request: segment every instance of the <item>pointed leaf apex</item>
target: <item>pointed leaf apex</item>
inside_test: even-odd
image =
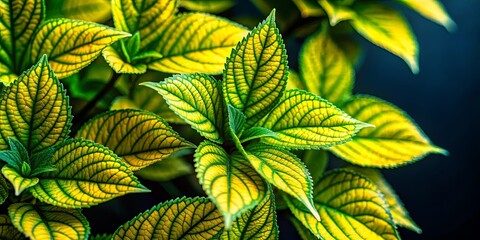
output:
[[[48,59],[47,54],[43,54],[39,61],[39,63],[48,62]]]
[[[433,148],[432,152],[444,155],[445,156],[449,156],[449,151],[440,147],[436,146],[432,146]]]
[[[443,24],[443,25],[446,29],[448,31],[451,33],[455,32],[457,29],[457,25],[452,19],[448,18],[448,20],[444,23]]]
[[[141,184],[139,184],[135,191],[132,192],[139,193],[149,193],[152,191],[143,185]]]
[[[373,128],[377,127],[375,125],[363,122],[361,122],[359,121],[356,125],[356,127],[357,125],[359,130],[365,128]]]
[[[275,20],[276,9],[274,7],[267,18],[269,20],[274,22]]]
[[[224,213],[224,229],[228,231],[231,227],[232,226],[232,222],[233,222],[231,214],[227,213]]]
[[[315,208],[313,204],[310,202],[305,202],[307,203],[306,205],[310,212],[312,213],[316,220],[320,222],[321,220],[320,216],[318,212]]]

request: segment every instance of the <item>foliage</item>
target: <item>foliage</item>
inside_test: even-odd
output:
[[[187,179],[195,174],[201,186],[198,197],[180,197],[157,205],[122,225],[114,233],[98,234],[90,239],[244,239],[277,239],[282,234],[277,225],[277,213],[288,207],[290,219],[302,238],[341,239],[399,239],[397,225],[422,233],[393,189],[383,177],[379,169],[400,167],[415,162],[432,153],[446,155],[447,151],[433,144],[409,115],[389,102],[372,96],[354,94],[355,70],[361,63],[361,48],[354,40],[353,31],[404,60],[414,73],[418,73],[418,46],[414,34],[404,17],[390,4],[383,1],[343,0],[295,0],[289,1],[253,0],[254,5],[268,16],[252,29],[235,22],[224,12],[238,4],[232,0],[138,0],[86,1],[2,0],[0,4],[0,81],[4,85],[0,100],[0,212],[0,239],[89,239],[91,229],[81,210],[130,193],[150,192],[136,177],[158,183],[175,192],[174,178]],[[395,0],[450,30],[456,27],[438,0],[427,0],[420,4],[416,1]],[[298,56],[298,69],[290,69],[284,38],[305,39]],[[330,153],[348,162],[344,167],[327,171]],[[233,17],[248,26],[256,20]]]

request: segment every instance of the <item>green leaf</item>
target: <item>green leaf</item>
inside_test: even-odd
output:
[[[72,116],[71,116],[68,96],[66,96],[65,91],[50,67],[44,55],[41,60],[34,66],[30,69],[22,74],[14,83],[3,92],[0,102],[0,149],[8,149],[7,138],[15,136],[27,149],[31,153],[39,152],[56,144],[62,141],[67,137],[71,124]]]
[[[80,1],[76,0],[46,0],[47,10],[47,17],[52,18],[68,18],[100,23],[107,21],[111,16],[111,4],[109,0],[84,0]]]
[[[222,96],[221,86],[219,82],[210,76],[203,74],[184,74],[180,75],[175,75],[162,82],[156,83],[142,83],[141,85],[149,87],[157,91],[166,101],[169,106],[176,114],[182,118],[203,136],[214,142],[223,143],[224,123],[226,112]]]
[[[141,46],[142,50],[146,46],[155,41],[160,34],[164,24],[171,18],[173,17],[177,9],[176,10],[177,1],[175,0],[112,0],[112,10],[115,27],[122,31],[132,33],[139,32],[142,39]]]
[[[90,236],[89,240],[110,240],[114,237],[113,236],[112,234],[107,234],[103,233],[105,234],[98,234],[91,236]]]
[[[44,8],[43,1],[39,0],[10,0],[8,1],[0,1],[0,57],[0,81],[6,85],[9,85],[14,79],[16,74],[20,74],[24,70],[25,58],[27,54],[28,47],[34,33],[40,24],[44,17]]]
[[[228,105],[228,110],[229,126],[233,132],[236,136],[241,136],[245,128],[246,118],[246,116],[238,109],[230,105]]]
[[[231,8],[235,5],[235,0],[180,0],[180,6],[181,6],[191,11],[206,12],[215,13],[219,13]]]
[[[361,130],[350,142],[330,148],[333,153],[342,158],[357,165],[376,167],[395,167],[415,162],[430,153],[447,154],[447,151],[432,144],[428,138],[410,117],[400,109],[393,105],[383,100],[369,96],[364,96],[360,95],[354,97],[344,104],[343,108],[347,113],[360,120],[367,122],[376,126],[375,128]]]
[[[103,25],[78,20],[64,19],[51,19],[42,24],[34,38],[31,51],[31,62],[35,62],[42,54],[47,54],[49,58],[50,64],[56,75],[60,78],[65,78],[72,75],[88,65],[100,55],[102,50],[106,47],[120,39],[129,36],[128,34]]]
[[[302,224],[299,220],[293,217],[290,217],[290,219],[301,238],[303,240],[309,240],[318,239],[318,237],[314,235],[311,231],[304,226]]]
[[[80,139],[70,139],[65,141],[57,147],[56,151],[51,161],[58,169],[58,171],[47,173],[42,175],[38,184],[29,189],[33,196],[43,202],[57,206],[69,208],[77,208],[93,206],[119,196],[129,193],[139,193],[149,191],[143,186],[138,181],[126,164],[110,150],[102,146],[88,140]]]
[[[232,52],[230,58],[228,58],[223,75],[224,82],[223,89],[227,103],[241,110],[245,115],[247,119],[246,128],[254,125],[269,112],[280,98],[285,87],[288,73],[288,67],[285,47],[275,23],[275,11],[272,11],[268,18],[256,27],[252,31],[248,36],[244,38]]]
[[[347,168],[361,174],[366,177],[374,183],[383,194],[389,206],[392,215],[393,221],[396,225],[401,226],[416,232],[419,234],[423,232],[417,225],[410,217],[408,212],[405,208],[402,202],[388,182],[384,179],[380,171],[376,169],[356,167],[351,166]]]
[[[8,142],[10,149],[11,150],[5,150],[0,152],[0,160],[2,160],[17,170],[21,168],[22,163],[25,162],[30,163],[30,160],[26,148],[23,146],[24,145],[14,138],[7,137],[8,141]]]
[[[24,240],[25,238],[21,232],[20,233],[14,225],[13,227],[10,217],[7,215],[1,214],[0,217],[0,239],[7,240]]]
[[[16,203],[9,206],[8,211],[13,224],[17,228],[32,240],[37,239],[46,239],[57,240],[69,239],[73,240],[82,239],[88,239],[88,235],[90,234],[90,228],[87,219],[82,214],[80,209],[66,209],[45,204]]]
[[[317,221],[309,211],[305,208],[303,204],[292,198],[286,197],[287,202],[292,212],[300,222],[319,238],[326,239],[400,239],[397,232],[389,211],[388,206],[378,189],[371,181],[364,177],[351,171],[339,170],[335,170],[324,175],[314,186],[314,199],[315,205],[321,217],[321,221]]]
[[[181,137],[160,117],[152,113],[138,110],[117,110],[115,111],[109,111],[96,116],[80,128],[76,137],[92,140],[107,147],[124,160],[131,170],[138,170],[163,159],[180,150],[195,146]]]
[[[155,181],[168,181],[181,176],[187,175],[193,172],[193,167],[188,162],[183,159],[178,157],[173,157],[171,156],[163,160],[155,163],[138,171],[135,172],[136,175],[148,180]]]
[[[1,205],[5,202],[9,195],[9,189],[6,181],[2,174],[1,176],[0,174],[0,205]],[[0,240],[2,236],[1,226],[0,229]],[[1,215],[0,216],[0,225],[2,224]]]
[[[141,109],[155,113],[161,117],[166,121],[171,123],[180,124],[185,124],[185,121],[173,112],[168,106],[168,105],[162,96],[152,89],[144,87],[136,88],[131,99],[124,97],[118,97],[112,102],[111,110],[130,109]]]
[[[342,21],[354,19],[356,16],[355,11],[352,10],[349,6],[336,3],[335,1],[329,0],[318,0],[319,3],[327,14],[329,18],[330,24],[331,26],[335,26],[337,24]]]
[[[6,165],[2,167],[1,171],[3,175],[6,179],[10,181],[10,182],[14,188],[16,197],[17,196],[19,196],[24,190],[29,188],[39,183],[39,178],[35,177],[30,178],[22,176],[22,173],[18,172],[14,168],[9,166],[10,165]]]
[[[275,198],[270,186],[264,200],[252,209],[244,213],[233,222],[232,228],[223,232],[220,239],[257,239],[261,240],[274,239],[278,239],[279,233],[277,224],[275,202]]]
[[[225,59],[232,50],[247,32],[246,28],[226,19],[206,14],[198,13],[188,13],[186,14],[181,14],[169,20],[162,29],[163,30],[157,39],[156,44],[152,46],[154,51],[158,52],[163,55],[163,58],[152,62],[148,67],[153,70],[172,73],[190,73],[201,72],[207,74],[216,74],[221,73],[225,63]]]
[[[306,86],[306,90],[319,96],[335,104],[336,104],[350,97],[352,91],[354,78],[354,71],[350,62],[341,50],[337,46],[328,33],[328,27],[324,25],[322,30],[314,34],[306,40],[300,51],[299,65],[300,75],[304,86]]]
[[[109,65],[116,73],[123,74],[142,74],[146,72],[147,70],[147,64],[143,63],[132,64],[128,62],[123,60],[122,56],[116,51],[114,47],[110,46],[107,46],[102,52],[102,54],[105,60]]]
[[[184,198],[177,199],[162,203],[143,213],[137,216],[117,229],[113,236],[113,240],[157,239],[159,240],[170,239],[212,239],[223,230],[222,214],[217,210],[212,202],[206,198],[199,197],[193,198]]]
[[[414,74],[419,73],[418,62],[418,45],[415,36],[405,18],[395,10],[380,3],[369,2],[356,5],[355,10],[358,13],[351,23],[354,29],[368,40],[381,47],[400,57],[408,64]]]
[[[280,101],[270,113],[264,118],[263,127],[268,128],[278,134],[279,138],[265,138],[261,141],[273,145],[282,146],[291,149],[317,149],[324,148],[343,143],[350,140],[360,129],[372,126],[354,119],[330,103],[310,93],[299,90],[287,90],[282,97]]]
[[[265,198],[267,187],[261,176],[257,174],[248,161],[238,152],[234,152],[230,157],[224,149],[208,141],[203,141],[195,152],[195,167],[199,181],[206,193],[215,204],[224,217],[225,224],[225,228],[228,229],[232,226],[232,222],[243,213],[257,205]]]
[[[328,153],[324,150],[306,150],[302,159],[310,173],[314,183],[315,182],[322,176],[326,169],[328,164]]]
[[[270,137],[277,138],[278,136],[276,133],[266,128],[260,127],[253,127],[244,131],[242,135],[241,134],[241,139],[240,139],[242,143],[256,139]]]
[[[303,162],[294,155],[287,151],[274,147],[262,144],[251,144],[246,149],[249,161],[255,170],[265,179],[279,189],[296,198],[304,204],[319,221],[320,218],[314,206],[312,198],[312,181],[309,173]]]
[[[399,2],[409,7],[425,17],[439,24],[444,26],[448,31],[452,31],[456,28],[456,24],[450,17],[444,8],[443,4],[437,0],[425,0],[421,1],[411,0],[396,0]]]

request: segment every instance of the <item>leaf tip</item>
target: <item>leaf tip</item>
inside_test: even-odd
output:
[[[433,148],[432,152],[446,156],[450,156],[448,155],[450,154],[448,150],[442,148],[437,146],[432,146]]]
[[[232,215],[228,213],[224,215],[224,228],[225,230],[229,230],[231,228],[233,220],[232,219]]]
[[[451,33],[456,31],[457,29],[457,24],[450,18],[449,18],[444,22],[442,24],[445,28],[447,31]]]
[[[135,190],[132,192],[137,193],[148,193],[152,191],[146,187],[142,184],[139,183],[138,186],[136,186]]]
[[[306,202],[306,205],[309,210],[313,215],[318,222],[322,221],[321,220],[320,216],[318,212],[315,208],[313,204],[310,202]]]

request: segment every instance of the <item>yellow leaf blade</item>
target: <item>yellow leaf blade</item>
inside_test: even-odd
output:
[[[190,73],[201,72],[207,74],[216,74],[221,73],[225,63],[225,59],[231,51],[248,31],[245,28],[226,19],[206,14],[198,13],[188,13],[179,15],[171,19],[166,23],[164,28],[155,45],[153,50],[163,55],[163,58],[157,60],[151,63],[148,67],[153,70],[172,73]]]
[[[43,202],[57,206],[68,208],[77,208],[93,206],[111,199],[128,193],[143,192],[149,191],[140,184],[127,165],[110,150],[102,146],[88,140],[80,139],[71,139],[64,142],[57,147],[51,162],[58,170],[42,175],[38,184],[29,189],[34,196]]]
[[[64,18],[75,19],[93,22],[101,23],[107,21],[112,16],[111,9],[111,4],[109,0],[84,0],[80,1],[76,0],[62,0],[60,1],[46,1],[47,9],[47,16],[51,18]]]
[[[166,101],[170,108],[203,136],[214,142],[223,143],[224,137],[224,121],[226,113],[220,82],[209,76],[204,74],[181,74],[165,79],[165,81],[157,83],[142,83],[141,85],[149,87],[157,91]]]
[[[171,156],[163,160],[155,163],[138,171],[135,172],[136,175],[144,179],[152,181],[168,181],[178,177],[192,173],[193,169],[192,165],[182,158]]]
[[[251,33],[242,40],[232,52],[227,61],[223,75],[224,82],[223,89],[227,103],[240,110],[245,114],[247,120],[246,127],[257,124],[274,106],[279,99],[285,87],[288,73],[288,67],[285,47],[275,23],[275,11],[272,11],[268,18],[257,26]]]
[[[362,128],[372,126],[354,119],[330,103],[322,99],[315,95],[295,89],[286,91],[274,109],[264,118],[263,127],[267,128],[278,134],[279,138],[265,138],[261,140],[266,143],[292,149],[318,149],[328,147],[350,141],[353,136]]]
[[[197,197],[193,198],[184,198],[172,200],[158,205],[147,211],[137,216],[117,229],[112,238],[113,240],[157,239],[162,240],[173,239],[211,239],[221,232],[223,228],[222,214],[217,210],[212,202],[206,198]]]
[[[35,62],[38,58],[44,54],[48,55],[51,67],[59,78],[65,78],[79,71],[88,65],[101,54],[101,50],[120,39],[131,35],[99,24],[79,20],[63,19],[54,19],[45,22],[39,29],[32,43],[31,56],[31,61]]]
[[[345,6],[338,4],[333,3],[332,4],[330,0],[319,0],[319,3],[328,15],[330,23],[331,26],[335,26],[338,23],[342,21],[349,20],[355,18],[355,13],[352,9],[347,6]]]
[[[248,162],[240,153],[236,152],[230,156],[226,153],[224,149],[208,141],[203,141],[197,149],[195,155],[195,163],[197,176],[206,193],[224,216],[225,225],[227,229],[231,227],[233,221],[244,212],[251,209],[264,199],[266,192],[266,184],[260,175],[258,175]]]
[[[105,60],[109,65],[116,73],[123,74],[141,74],[145,73],[147,69],[147,65],[143,63],[141,63],[133,65],[129,63],[124,61],[117,51],[113,48],[113,47],[109,46],[102,51],[102,54]]]
[[[409,116],[400,109],[390,103],[374,97],[360,95],[352,98],[342,107],[346,112],[355,118],[369,123],[375,125],[375,128],[368,129],[364,129],[357,134],[351,142],[336,146],[331,148],[333,153],[342,158],[357,165],[375,167],[395,167],[411,163],[430,153],[437,153],[446,154],[446,151],[433,145],[428,138]]]
[[[207,12],[214,13],[219,13],[224,11],[234,6],[236,1],[232,0],[180,0],[180,5],[185,8],[191,11]]]
[[[7,87],[0,101],[0,135],[0,150],[8,149],[7,138],[15,136],[27,149],[30,152],[39,152],[58,143],[63,141],[68,135],[71,124],[72,117],[70,111],[69,100],[62,85],[54,74],[48,63],[47,59],[44,55],[41,60],[34,66],[25,72],[9,87]]]
[[[73,240],[82,239],[86,239],[90,233],[89,225],[87,220],[78,209],[66,209],[45,204],[16,203],[9,206],[8,211],[14,225],[28,237],[33,240],[36,239],[69,239]]]
[[[355,10],[358,15],[350,22],[356,31],[375,44],[402,58],[410,67],[413,73],[419,73],[418,60],[418,46],[416,38],[406,20],[402,15],[393,9],[379,3],[363,3],[356,6]]]
[[[35,185],[39,182],[39,179],[35,177],[30,178],[26,178],[24,177],[13,168],[8,165],[5,165],[1,170],[2,173],[5,178],[10,181],[10,182],[14,188],[15,192],[15,196],[19,196],[23,191]]]
[[[446,11],[443,5],[440,1],[436,0],[425,0],[421,1],[409,0],[396,0],[399,2],[411,8],[419,13],[425,17],[439,24],[444,26],[448,31],[452,31],[456,28],[456,24],[450,17]]]

